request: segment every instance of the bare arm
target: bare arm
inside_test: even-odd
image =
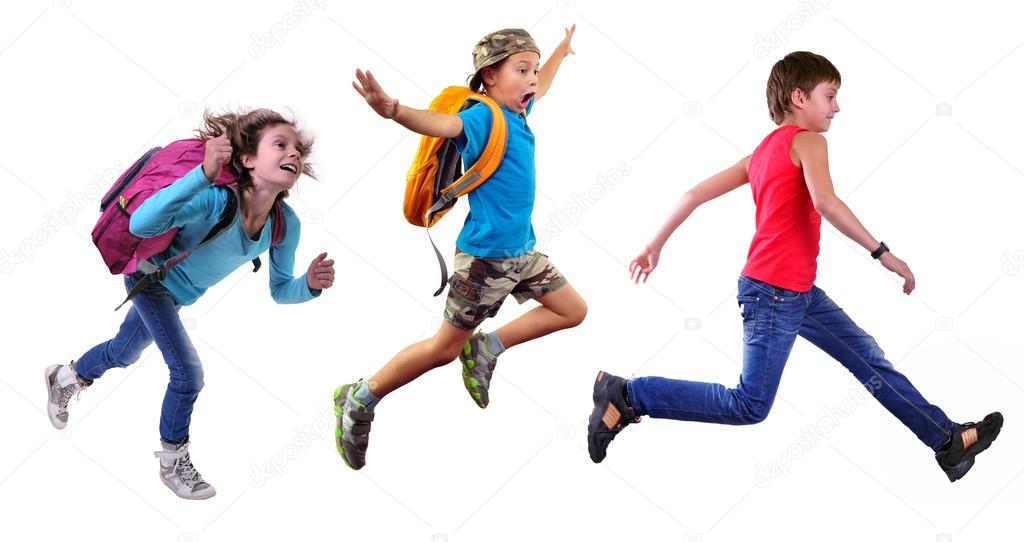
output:
[[[829,170],[827,144],[825,138],[817,132],[802,131],[795,136],[792,144],[794,153],[803,168],[805,180],[815,209],[829,222],[846,236],[869,251],[875,250],[880,243],[867,230],[848,207],[835,193]]]
[[[805,131],[795,135],[792,146],[793,151],[803,170],[806,183],[815,209],[841,233],[869,251],[873,251],[879,247],[879,241],[871,235],[847,205],[835,194],[828,164],[827,142],[820,133]],[[911,293],[916,285],[915,277],[905,262],[888,252],[878,259],[889,270],[897,274],[904,279],[903,291],[907,294]]]
[[[463,124],[461,119],[458,115],[441,113],[427,110],[414,109],[403,105],[398,105],[396,113],[393,120],[411,131],[427,136],[449,138],[458,138],[463,132]]]
[[[567,56],[575,53],[571,45],[571,40],[575,30],[575,23],[570,28],[566,29],[566,35],[562,42],[557,46],[548,59],[540,69],[538,77],[538,89],[533,99],[538,100],[546,94],[550,87],[563,59]]]
[[[439,113],[434,111],[415,109],[399,104],[397,99],[390,98],[383,90],[370,71],[364,72],[356,69],[356,77],[359,82],[353,82],[353,87],[366,101],[369,106],[383,118],[391,119],[408,129],[420,134],[434,137],[455,138],[460,136],[463,131],[462,119],[456,115]]]
[[[661,250],[671,235],[692,213],[699,206],[748,183],[747,168],[750,157],[746,156],[733,165],[701,182],[686,192],[676,204],[668,218],[652,239],[630,265],[631,278],[636,282],[645,281],[657,265]]]

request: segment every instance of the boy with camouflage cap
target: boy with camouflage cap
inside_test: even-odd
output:
[[[470,210],[458,239],[453,271],[441,329],[433,337],[405,348],[372,377],[338,387],[333,397],[337,416],[336,445],[345,462],[354,470],[364,466],[370,426],[379,399],[432,369],[461,358],[464,385],[478,406],[485,409],[489,401],[489,385],[497,357],[507,348],[581,323],[587,312],[586,303],[543,253],[533,250],[536,240],[531,220],[535,191],[534,138],[526,120],[535,102],[547,93],[564,57],[574,53],[570,44],[576,26],[572,26],[545,65],[540,66],[540,51],[530,34],[521,29],[504,29],[484,36],[473,49],[474,73],[468,83],[473,91],[485,93],[499,105],[507,123],[508,139],[502,163],[487,181],[468,195]],[[457,114],[446,114],[406,107],[387,95],[371,73],[357,70],[354,87],[376,113],[422,135],[454,139],[467,167],[475,162],[486,144],[492,122],[490,108],[479,102]],[[492,333],[473,332],[485,319],[495,315],[506,297],[511,294],[520,303],[534,298],[540,305]]]

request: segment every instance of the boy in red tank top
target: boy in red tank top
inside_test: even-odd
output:
[[[756,229],[739,282],[738,302],[743,318],[744,363],[738,386],[730,388],[717,384],[645,376],[628,380],[599,371],[593,388],[594,407],[588,428],[588,447],[593,462],[603,461],[608,444],[625,426],[640,421],[640,416],[736,425],[762,422],[772,407],[784,367],[797,336],[804,338],[844,365],[880,403],[936,453],[934,457],[951,482],[960,478],[973,466],[976,455],[990,446],[1002,427],[1002,415],[994,411],[980,422],[960,424],[951,421],[941,409],[927,401],[901,372],[896,371],[872,337],[862,329],[814,283],[822,217],[863,248],[889,270],[903,278],[903,293],[910,294],[916,286],[910,267],[870,234],[834,191],[829,172],[825,133],[839,108],[836,98],[841,80],[839,72],[825,57],[807,52],[793,52],[774,65],[766,87],[770,115],[777,126],[750,155],[692,188],[682,197],[663,226],[629,266],[632,280],[643,282],[656,267],[662,247],[673,232],[700,205],[749,183],[756,206]]]

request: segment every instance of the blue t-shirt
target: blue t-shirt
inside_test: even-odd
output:
[[[534,153],[534,136],[526,122],[526,117],[532,109],[534,101],[532,97],[523,114],[515,113],[501,106],[507,122],[508,139],[504,158],[492,176],[476,189],[468,194],[470,210],[456,243],[459,249],[474,256],[491,258],[518,256],[530,250],[536,243],[531,217],[535,199],[536,183]],[[462,153],[465,167],[469,167],[477,160],[490,135],[491,111],[484,103],[477,103],[458,114],[463,124],[463,135],[455,139],[457,149]]]
[[[295,253],[300,235],[301,223],[291,208],[282,202],[282,212],[285,222],[285,236],[277,246],[271,247],[273,214],[268,218],[257,239],[250,238],[243,226],[240,212],[225,231],[168,272],[162,283],[180,305],[191,305],[209,288],[238,268],[270,249],[269,279],[272,298],[279,303],[300,303],[319,296],[320,290],[309,290],[304,273],[297,277],[293,276]],[[188,248],[197,246],[218,221],[226,206],[230,195],[228,189],[214,186],[205,176],[200,165],[170,185],[148,198],[131,216],[129,227],[132,234],[142,237],[153,237],[176,227],[181,228],[167,250],[151,258],[157,265]]]

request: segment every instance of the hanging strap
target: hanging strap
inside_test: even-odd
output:
[[[490,98],[484,95],[472,94],[463,105],[462,110],[468,109],[474,101],[483,103],[490,109],[492,121],[487,141],[475,163],[471,165],[461,177],[443,189],[432,206],[426,211],[423,222],[432,247],[439,264],[441,279],[439,287],[433,295],[438,297],[444,290],[448,281],[448,273],[444,259],[433,240],[429,229],[432,224],[433,215],[444,212],[453,205],[456,199],[476,189],[492,175],[501,164],[506,150],[508,137],[506,120],[499,106]],[[461,161],[461,153],[456,153],[455,160]],[[438,175],[446,174],[439,170]]]
[[[448,207],[461,191],[464,187],[472,184],[481,178],[479,171],[473,171],[459,182],[451,186],[451,189],[441,194],[437,201],[427,210],[424,219],[424,224],[428,225],[425,229],[434,252],[439,264],[441,274],[440,285],[433,295],[435,297],[441,294],[444,290],[448,281],[448,274],[445,260],[434,242],[430,233],[429,225],[434,214],[439,211]]]

